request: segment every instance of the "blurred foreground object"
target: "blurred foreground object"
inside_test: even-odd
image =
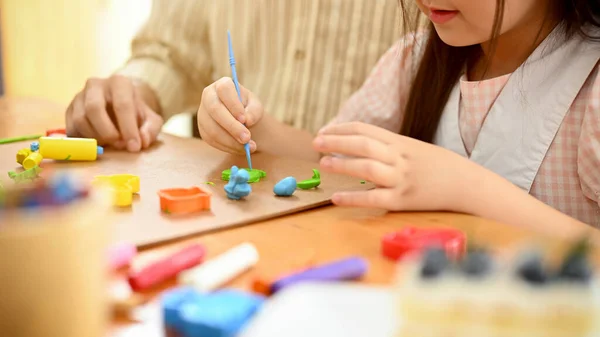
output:
[[[102,337],[106,335],[109,315],[109,303],[106,294],[107,280],[106,249],[109,227],[108,210],[111,206],[109,196],[100,190],[89,190],[86,184],[71,176],[59,173],[44,179],[39,179],[30,184],[16,184],[0,193],[0,336],[21,337]]]

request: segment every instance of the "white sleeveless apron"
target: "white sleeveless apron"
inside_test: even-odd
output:
[[[470,158],[474,162],[500,175],[528,193],[550,146],[573,102],[600,58],[600,43],[587,41],[577,36],[567,41],[562,37],[559,26],[541,43],[524,64],[511,75],[506,85],[491,108],[483,124]],[[453,151],[463,156],[468,157],[460,134],[459,123],[460,83],[456,83],[441,118],[434,140],[435,144]]]

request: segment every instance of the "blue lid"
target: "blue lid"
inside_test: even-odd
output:
[[[39,142],[32,142],[30,146],[30,150],[35,152],[39,150]]]
[[[103,147],[99,146],[97,146],[97,155],[101,155],[105,152],[104,151]]]

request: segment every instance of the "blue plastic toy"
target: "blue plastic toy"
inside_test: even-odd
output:
[[[30,145],[30,150],[33,152],[35,152],[39,150],[39,142],[32,142]]]
[[[224,188],[228,198],[234,200],[238,200],[249,195],[251,191],[251,187],[248,182],[249,178],[249,174],[245,169],[240,169],[236,166],[232,166],[229,181]]]
[[[293,177],[286,177],[277,183],[274,187],[273,192],[278,196],[292,196],[295,191],[297,187],[297,182],[295,178]]]
[[[235,290],[222,290],[211,293],[201,294],[188,287],[184,287],[168,292],[161,300],[165,323],[165,327],[185,337],[232,337],[237,335],[244,326],[260,308],[264,302],[264,297]]]
[[[179,287],[164,294],[161,299],[161,303],[165,327],[172,329],[176,331],[181,331],[183,328],[183,323],[180,318],[179,313],[179,309],[184,303],[192,301],[201,301],[201,294],[197,293],[192,287]]]

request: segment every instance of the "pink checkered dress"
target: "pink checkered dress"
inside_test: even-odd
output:
[[[530,191],[531,195],[562,212],[583,222],[600,228],[600,76],[597,66],[584,85],[566,116],[538,171]],[[369,77],[363,85],[344,105],[332,123],[359,121],[376,125],[394,132],[399,132],[402,121],[402,108],[406,103],[411,79],[414,73],[415,65],[412,61],[412,52],[415,43],[412,38],[397,43],[381,58]],[[461,97],[459,117],[462,140],[469,155],[474,147],[485,117],[511,75],[507,75],[483,81],[471,82],[464,77],[460,81]]]

